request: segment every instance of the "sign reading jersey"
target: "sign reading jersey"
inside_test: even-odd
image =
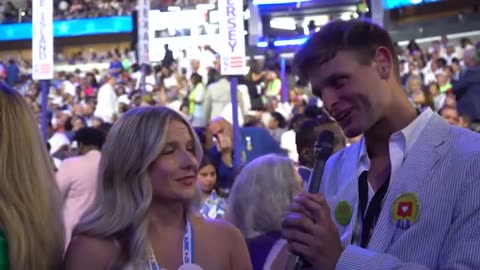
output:
[[[53,0],[36,0],[32,2],[33,13],[32,16],[32,76],[34,80],[44,80],[53,79],[54,72],[53,41]]]
[[[221,58],[221,71],[222,75],[244,75],[246,72],[246,55],[244,27],[243,12],[243,0],[222,0],[218,1],[220,28],[220,36],[221,46],[219,46]]]

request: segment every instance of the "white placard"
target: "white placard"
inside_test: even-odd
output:
[[[242,75],[246,74],[246,55],[243,12],[243,0],[220,0],[218,1],[220,28],[219,28],[221,43],[220,47],[221,63],[221,73],[224,75]]]
[[[54,66],[53,43],[53,0],[36,0],[32,2],[32,57],[32,78],[35,80],[46,80],[53,79],[54,75]]]
[[[138,0],[137,4],[138,10],[138,40],[137,47],[139,59],[140,64],[150,64],[149,49],[149,20],[150,0]]]

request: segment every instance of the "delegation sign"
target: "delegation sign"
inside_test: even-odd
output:
[[[53,79],[54,74],[53,35],[53,0],[33,0],[32,5],[33,10],[32,17],[32,78],[35,80],[46,80]]]
[[[219,16],[219,26],[221,46],[219,46],[221,58],[220,60],[221,64],[221,75],[244,75],[246,72],[246,54],[244,30],[243,7],[243,0],[218,0]]]

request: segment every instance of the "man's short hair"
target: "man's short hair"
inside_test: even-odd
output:
[[[383,47],[387,48],[392,56],[395,75],[398,81],[400,81],[399,63],[392,40],[388,32],[381,27],[367,20],[354,19],[348,21],[336,20],[329,23],[323,27],[318,32],[314,33],[296,54],[294,60],[294,65],[300,77],[304,79],[309,77],[309,71],[313,67],[322,65],[330,61],[341,51],[350,51],[355,53],[358,59],[361,64],[369,65],[373,59],[378,48]]]
[[[95,128],[90,127],[86,127],[79,129],[75,134],[72,141],[76,141],[78,144],[82,144],[86,146],[94,146],[98,148],[99,149],[101,149],[105,141],[105,134],[102,130]]]

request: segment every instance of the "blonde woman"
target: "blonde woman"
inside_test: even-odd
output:
[[[245,242],[240,232],[233,226],[223,221],[206,220],[192,214],[191,208],[194,202],[196,190],[195,181],[202,152],[200,144],[192,128],[179,113],[164,107],[146,107],[133,109],[122,116],[110,131],[102,150],[99,172],[99,184],[93,205],[84,215],[74,231],[74,237],[67,251],[65,262],[65,269],[70,270],[124,269],[145,270],[167,269],[246,270],[251,269],[250,261]]]
[[[255,159],[245,166],[235,180],[229,197],[226,218],[239,228],[246,239],[254,268],[255,270],[274,269],[285,269],[289,255],[285,242],[281,237],[281,221],[288,206],[298,192],[302,190],[302,179],[296,170],[292,161],[286,157],[270,154]]]
[[[45,270],[60,269],[62,261],[64,240],[64,231],[62,219],[62,206],[58,188],[55,183],[55,177],[51,160],[41,136],[33,114],[21,95],[16,91],[0,83],[0,243],[0,269],[21,270]]]

